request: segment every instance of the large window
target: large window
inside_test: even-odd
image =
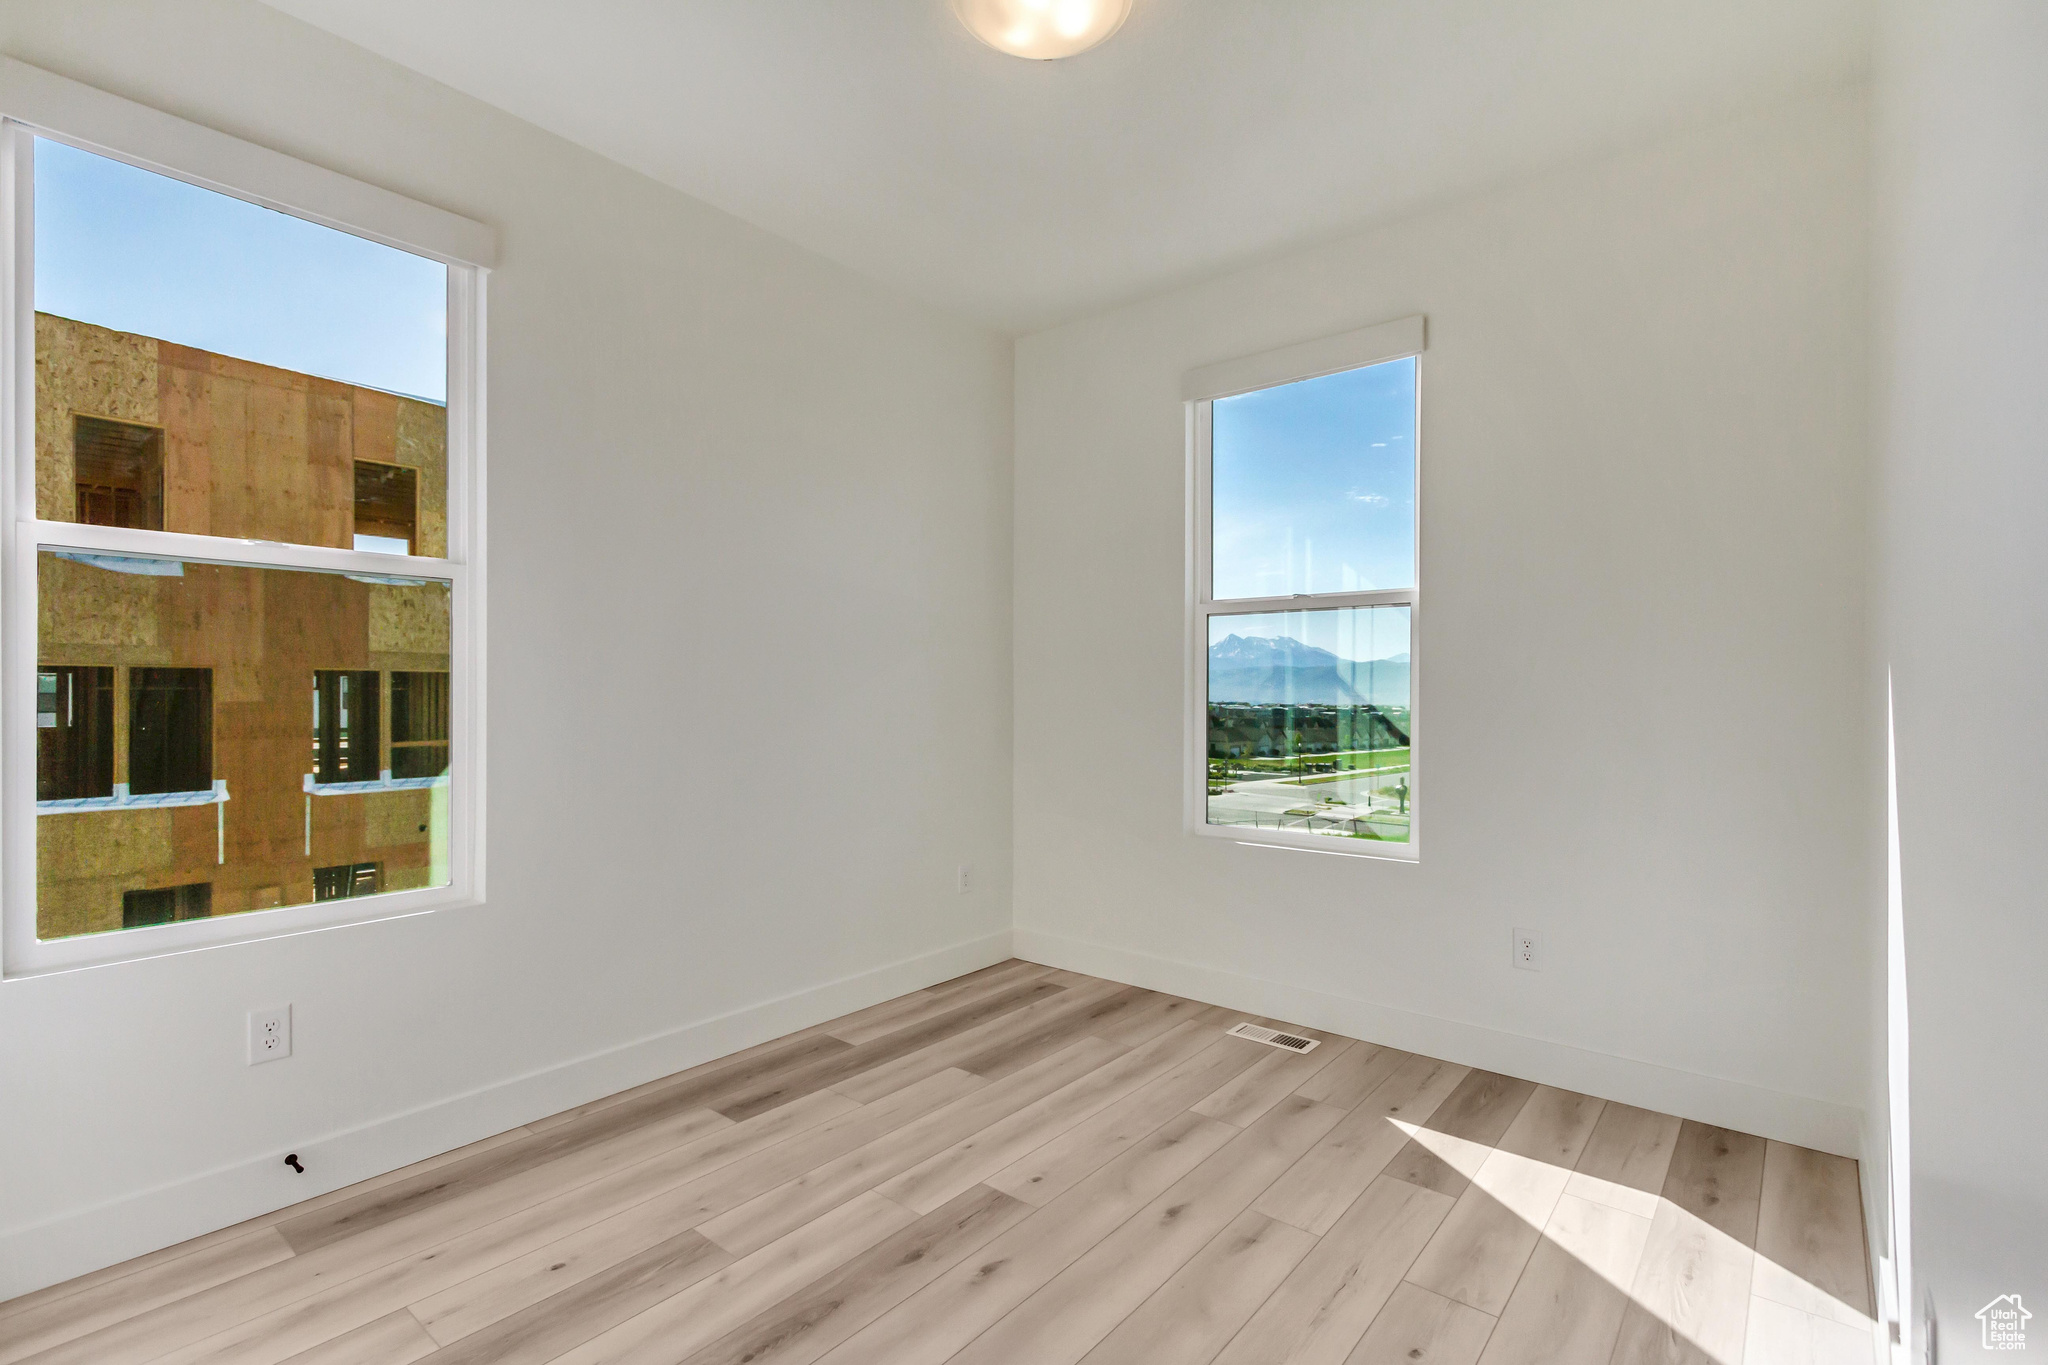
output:
[[[7,564],[5,972],[12,974],[475,899],[478,893],[479,444],[481,284],[490,237],[475,225],[193,126],[142,119],[99,93],[47,78],[6,85],[4,225],[20,269],[6,276],[12,483],[4,490],[17,551]],[[36,127],[38,91],[68,124]],[[194,157],[191,179],[164,164]]]
[[[1195,485],[1190,629],[1189,824],[1196,831],[1246,840],[1414,857],[1418,816],[1414,687],[1417,592],[1417,382],[1420,318],[1196,372],[1189,377]]]

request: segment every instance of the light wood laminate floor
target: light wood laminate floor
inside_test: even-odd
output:
[[[242,1225],[0,1305],[0,1365],[519,1363],[579,1365],[1110,1365],[1487,1365],[1693,1362],[1737,1365],[1868,1365],[1875,1355],[1855,1162],[1329,1034],[1301,1056],[1223,1035],[1240,1013],[1014,960],[602,1100]]]

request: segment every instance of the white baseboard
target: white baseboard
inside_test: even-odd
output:
[[[541,1118],[1009,958],[1012,934],[1006,930],[702,1020],[298,1145],[307,1173],[295,1176],[284,1164],[281,1150],[28,1225],[0,1231],[0,1301],[186,1240],[401,1167]]]
[[[1014,955],[1033,962],[1115,980],[1331,1032],[1852,1158],[1859,1154],[1863,1114],[1852,1107],[1374,1003],[1235,972],[1019,927],[1014,932]]]

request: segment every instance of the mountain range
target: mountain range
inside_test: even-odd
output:
[[[1233,634],[1211,645],[1208,652],[1209,701],[1260,704],[1380,705],[1406,708],[1410,703],[1410,658],[1407,652],[1371,660],[1349,660],[1289,637],[1244,637]]]

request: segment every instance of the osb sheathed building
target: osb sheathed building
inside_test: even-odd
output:
[[[445,879],[450,627],[448,589],[439,581],[231,566],[189,559],[45,551],[39,556],[38,937],[50,938],[433,884]],[[36,495],[40,518],[441,557],[446,549],[446,418],[442,406],[38,313],[36,364]]]

